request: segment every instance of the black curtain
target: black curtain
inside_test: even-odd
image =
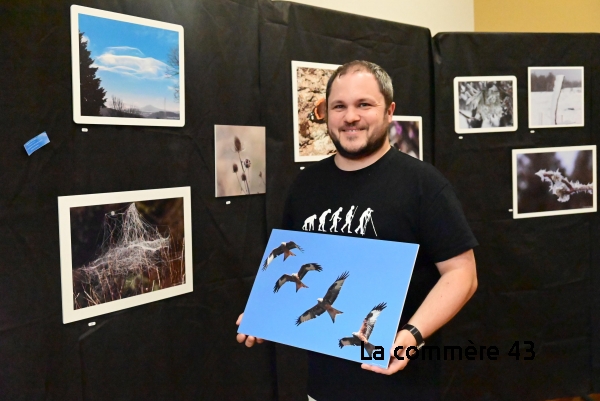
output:
[[[588,50],[598,45],[598,36],[591,34],[498,34],[442,33],[434,37],[435,79],[435,127],[434,142],[435,164],[457,189],[468,219],[481,245],[476,251],[479,287],[474,297],[445,330],[445,344],[470,346],[469,339],[478,347],[497,345],[501,352],[498,360],[446,362],[444,392],[448,399],[502,399],[539,400],[561,396],[588,394],[592,391],[592,377],[598,377],[598,317],[592,306],[599,299],[592,281],[598,282],[597,241],[597,213],[518,219],[512,219],[512,149],[589,145],[598,143],[598,131],[595,127],[598,57]],[[457,135],[454,131],[453,79],[457,77],[514,75],[517,79],[518,131]],[[585,127],[528,128],[528,66],[584,66]],[[528,355],[524,341],[534,342],[535,360],[522,360]],[[508,355],[516,340],[520,343],[520,360]],[[596,374],[592,376],[592,355],[595,355]],[[592,318],[596,321],[595,331],[589,324]]]

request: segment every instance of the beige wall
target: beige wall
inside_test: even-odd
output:
[[[482,32],[600,32],[600,0],[474,0],[474,9],[475,31]]]
[[[473,0],[295,0],[295,2],[376,18],[425,27],[429,28],[434,36],[437,32],[460,31],[474,31]]]

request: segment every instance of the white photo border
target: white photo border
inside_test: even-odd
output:
[[[543,148],[515,149],[512,150],[512,179],[513,201],[513,219],[517,219],[539,217],[586,213],[597,212],[597,170],[596,145],[584,145],[582,146],[554,147]],[[549,153],[571,151],[589,151],[592,150],[593,198],[593,202],[592,207],[563,210],[525,213],[519,213],[518,208],[518,186],[517,157],[522,154],[543,153]]]
[[[567,67],[557,66],[549,66],[545,67],[528,67],[528,128],[553,128],[576,127],[581,127],[585,126],[585,101],[584,92],[585,94],[584,67],[582,66],[571,66]],[[581,70],[581,86],[581,98],[582,110],[581,114],[582,118],[582,124],[571,124],[549,125],[532,125],[531,120],[532,122],[531,109],[532,111],[531,102],[531,75],[532,71],[537,70],[543,70],[546,69],[561,69],[566,70],[573,69],[577,69]]]
[[[517,131],[518,127],[517,81],[516,76],[472,76],[468,77],[455,77],[453,82],[454,102],[454,112],[455,132],[458,134],[494,133],[492,132],[510,132]],[[514,125],[511,127],[497,127],[475,128],[460,128],[459,119],[459,97],[458,84],[461,82],[477,82],[479,81],[512,81],[513,85],[513,121]]]
[[[76,5],[70,7],[71,39],[73,112],[73,119],[76,124],[84,124],[119,125],[142,126],[154,126],[183,127],[185,123],[185,83],[184,38],[183,26],[169,23],[122,14]],[[88,116],[81,115],[80,72],[79,65],[80,61],[79,48],[79,14],[82,14],[119,21],[163,29],[178,32],[179,54],[179,92],[180,118],[176,120],[118,117]]]
[[[418,156],[419,160],[423,161],[423,126],[422,117],[420,116],[399,116],[395,115],[391,117],[393,121],[401,121],[418,122],[419,124],[419,154]]]
[[[63,324],[69,323],[161,300],[193,291],[193,276],[191,210],[191,194],[190,187],[171,188],[79,195],[58,197],[61,281]],[[83,308],[75,309],[73,303],[73,279],[70,211],[71,207],[79,207],[150,200],[164,199],[183,198],[184,220],[184,247],[185,269],[185,283],[164,289]]]
[[[335,70],[341,65],[299,61],[291,60],[292,84],[292,100],[293,126],[294,148],[294,162],[312,162],[321,160],[330,156],[331,155],[311,156],[301,156],[299,146],[299,134],[298,99],[298,93],[297,70],[299,68],[309,68],[330,69]]]

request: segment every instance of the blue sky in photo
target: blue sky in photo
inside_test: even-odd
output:
[[[175,101],[172,88],[177,84],[179,77],[170,78],[164,76],[170,50],[178,45],[179,32],[109,19],[79,13],[79,31],[83,32],[96,67],[100,67],[95,74],[102,80],[101,85],[107,92],[107,99],[106,106],[110,107],[112,94],[121,98],[126,105],[141,108],[147,105],[152,105],[162,110],[166,103],[166,109],[170,111],[179,111],[179,104]]]
[[[379,316],[369,341],[373,344],[384,347],[384,361],[371,360],[366,363],[387,367],[389,352],[394,340],[418,248],[415,244],[295,231],[273,230],[259,267],[256,279],[249,298],[239,332],[252,335],[272,341],[361,362],[360,346],[348,346],[339,349],[338,340],[359,330],[365,317],[379,303],[386,302],[387,306]],[[338,315],[334,324],[327,312],[296,327],[295,321],[298,317],[317,303],[316,299],[324,297],[329,287],[345,270],[350,273],[332,307],[344,312]],[[294,283],[285,283],[276,294],[273,287],[282,274],[297,273],[301,265],[311,262],[321,264],[322,272],[308,271],[302,282],[310,288],[302,288],[296,293]],[[292,240],[305,250],[291,250],[297,256],[290,256],[284,263],[282,254],[274,259],[264,272],[261,267],[269,253],[283,242]]]

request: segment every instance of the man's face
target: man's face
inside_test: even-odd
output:
[[[327,121],[329,134],[339,154],[348,159],[361,159],[374,153],[383,147],[388,139],[387,134],[388,127],[391,122],[395,106],[393,102],[386,110],[384,97],[380,90],[376,79],[370,72],[362,71],[351,71],[335,79],[331,86],[328,102],[328,108]]]

